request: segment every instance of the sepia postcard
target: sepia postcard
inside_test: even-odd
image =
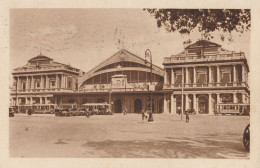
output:
[[[22,4],[13,1],[3,4],[1,31],[2,35],[1,48],[3,59],[1,68],[3,95],[1,104],[2,110],[1,118],[2,148],[0,167],[149,167],[258,167],[259,151],[259,114],[257,109],[258,87],[258,42],[257,3],[241,1],[227,3],[220,1],[217,7],[214,1],[192,5],[189,1],[178,2],[119,1],[81,2],[55,1],[51,2],[33,1]]]

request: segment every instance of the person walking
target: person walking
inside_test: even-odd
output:
[[[190,122],[189,121],[189,114],[186,110],[185,114],[186,112],[186,123]]]

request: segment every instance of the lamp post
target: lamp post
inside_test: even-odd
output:
[[[181,121],[183,117],[183,111],[184,107],[183,109],[184,105],[183,100],[183,96],[184,82],[184,75],[183,66],[182,69],[182,80],[181,84],[182,82],[181,87],[182,85],[181,90]]]
[[[151,90],[152,82],[152,55],[150,50],[148,48],[145,52],[145,60],[147,63],[150,56],[150,68],[151,72],[150,77],[150,84],[149,88],[150,92],[150,100],[149,115],[148,122],[152,122],[153,120],[153,115],[152,117],[153,109],[152,102],[153,104],[152,99],[152,88]]]

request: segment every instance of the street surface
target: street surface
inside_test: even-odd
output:
[[[56,117],[53,115],[46,116],[36,115],[38,116],[17,115],[13,118],[10,118],[10,157],[60,157],[83,158],[212,158],[249,159],[249,153],[244,148],[242,141],[243,132],[246,126],[250,121],[249,116],[223,116],[191,115],[189,124],[185,122],[185,115],[181,121],[179,115],[171,115],[159,114],[153,115],[155,121],[151,123],[143,121],[141,115],[135,114],[116,114],[104,116],[92,116],[89,118],[83,116],[71,117]]]

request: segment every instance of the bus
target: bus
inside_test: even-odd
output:
[[[110,104],[106,103],[87,103],[82,105],[86,112],[87,113],[89,113],[91,115],[112,115],[111,106]]]
[[[36,104],[38,105],[33,105],[32,107],[34,115],[35,114],[54,114],[54,110],[56,107],[56,105],[54,104]]]
[[[26,104],[28,105],[17,105],[16,108],[17,109],[16,112],[19,113],[28,113],[28,110],[31,109],[34,114],[53,114],[54,112],[55,107],[56,109],[56,105],[54,104],[34,104],[30,105]]]
[[[228,114],[233,115],[250,115],[250,105],[248,104],[228,103],[230,104],[216,104],[215,109],[215,114],[217,115],[221,114],[224,115]]]

